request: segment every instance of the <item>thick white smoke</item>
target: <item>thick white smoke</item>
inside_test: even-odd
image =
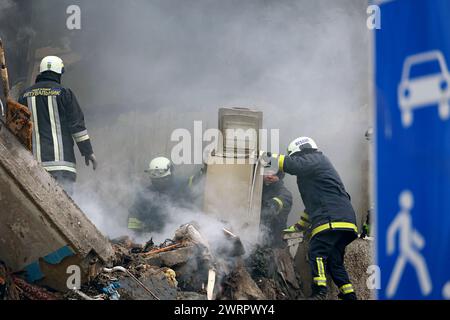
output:
[[[280,146],[283,151],[292,139],[304,135],[312,137],[335,165],[352,197],[353,206],[360,213],[367,209],[367,148],[364,133],[369,124],[368,113],[368,52],[369,32],[366,27],[366,1],[356,0],[261,0],[237,1],[132,0],[125,2],[117,0],[76,1],[81,8],[82,30],[66,30],[66,8],[74,1],[62,0],[33,1],[34,10],[42,18],[33,20],[32,25],[35,35],[32,42],[35,48],[49,47],[69,49],[82,58],[69,65],[63,80],[76,94],[85,113],[87,125],[101,167],[94,173],[79,160],[79,175],[76,198],[81,206],[102,231],[112,236],[122,234],[126,228],[127,209],[132,201],[145,168],[152,157],[169,154],[174,143],[169,141],[172,130],[179,128],[192,129],[194,119],[203,121],[205,129],[217,126],[218,107],[227,106],[255,107],[264,112],[264,126],[269,129],[280,129]],[[296,221],[296,213],[303,209],[294,178],[288,176],[285,181],[295,197],[290,222]],[[159,238],[172,237],[174,229],[160,232]]]

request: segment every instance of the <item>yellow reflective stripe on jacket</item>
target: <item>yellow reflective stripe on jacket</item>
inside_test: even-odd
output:
[[[279,207],[278,212],[282,211],[280,210],[283,209],[283,203],[281,199],[277,197],[273,197],[275,198],[271,198],[276,202],[277,202],[277,203]]]
[[[285,157],[284,155],[279,155],[278,160],[278,167],[280,172],[283,172],[284,167],[284,163]]]
[[[357,226],[355,224],[346,222],[334,222],[330,223],[327,223],[319,226],[313,229],[311,236],[313,238],[316,234],[329,229],[349,229],[358,232]]]
[[[352,284],[346,284],[339,288],[339,289],[343,294],[347,294],[355,292],[354,291]]]
[[[135,218],[129,218],[128,221],[128,228],[131,229],[141,229],[143,228],[143,224],[139,219]]]
[[[189,179],[189,181],[188,186],[191,187],[192,187],[194,178],[194,176],[191,176]]]

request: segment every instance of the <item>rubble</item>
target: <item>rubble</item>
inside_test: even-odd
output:
[[[285,248],[278,248],[274,249],[269,247],[257,247],[252,255],[247,260],[247,266],[256,282],[261,289],[268,298],[280,300],[291,299],[295,299],[303,297],[299,282],[299,278],[294,268],[294,262],[289,253],[289,249]]]
[[[310,279],[309,268],[306,259],[307,243],[301,243],[296,259],[297,269],[288,248],[273,248],[257,246],[244,260],[245,251],[238,237],[226,229],[222,230],[224,237],[229,243],[221,246],[214,246],[214,251],[194,222],[182,226],[176,231],[173,239],[168,239],[159,245],[155,245],[151,239],[144,245],[136,244],[128,236],[111,240],[114,253],[113,268],[105,268],[79,289],[64,293],[50,291],[41,286],[28,283],[18,274],[13,274],[4,264],[0,264],[0,299],[54,300],[58,299],[83,300],[205,300],[209,299],[230,300],[273,300],[302,299],[309,294]],[[365,285],[367,268],[371,263],[371,241],[358,239],[348,247],[345,261],[355,288],[361,300],[374,298]],[[336,299],[337,289],[330,283],[329,299]]]
[[[59,295],[54,293],[50,292],[44,288],[34,285],[28,283],[22,279],[17,277],[13,277],[16,290],[21,297],[28,300],[57,300],[61,299]]]
[[[16,288],[14,283],[14,279],[11,275],[11,270],[9,270],[7,266],[3,263],[5,262],[0,261],[0,300],[19,300],[20,298],[19,294]]]
[[[155,268],[149,268],[139,274],[139,280],[145,287],[142,286],[132,278],[128,277],[118,278],[121,287],[118,290],[122,299],[127,300],[175,300],[177,296],[177,288],[173,280],[173,276],[168,277],[165,269]],[[152,293],[151,293],[144,288],[150,288]]]
[[[236,266],[232,272],[227,276],[224,282],[224,289],[223,298],[231,300],[267,300],[267,298],[260,289],[250,275],[247,270],[245,266],[242,262],[238,262]]]
[[[196,292],[183,291],[179,291],[177,294],[177,300],[207,300],[207,296],[205,294],[201,294]]]

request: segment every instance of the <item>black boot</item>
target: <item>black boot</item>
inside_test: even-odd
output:
[[[352,293],[345,294],[341,293],[338,294],[339,301],[340,300],[358,300],[356,295],[353,291]]]
[[[326,300],[327,298],[327,288],[322,286],[318,286],[320,287],[315,287],[314,286],[312,295],[307,299],[309,300]]]

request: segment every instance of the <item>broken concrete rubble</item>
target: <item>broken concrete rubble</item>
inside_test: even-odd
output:
[[[184,291],[186,292],[180,291],[177,294],[177,300],[207,300],[207,296],[204,294],[202,294],[194,292]]]
[[[151,265],[160,266],[175,267],[188,262],[191,257],[195,257],[197,255],[195,254],[196,248],[193,246],[186,247],[182,247],[175,250],[158,253],[145,258],[146,262]]]
[[[160,300],[175,300],[177,296],[177,288],[172,277],[168,277],[164,270],[159,268],[149,268],[139,274],[139,279],[146,287],[151,289],[154,294]],[[119,277],[118,280],[120,284],[118,291],[124,300],[155,300],[155,297],[144,289],[130,277]]]
[[[128,237],[112,240],[112,247],[115,254],[112,263],[115,267],[110,269],[105,268],[79,289],[65,294],[48,291],[41,287],[29,284],[21,278],[4,271],[0,275],[0,279],[9,279],[9,299],[34,299],[41,300],[64,299],[107,300],[203,300],[209,299],[232,300],[303,299],[302,289],[305,285],[301,286],[291,257],[287,248],[256,248],[250,256],[244,260],[244,249],[237,236],[230,237],[228,232],[222,232],[225,240],[231,242],[212,248],[196,225],[194,223],[181,226],[176,232],[173,239],[169,239],[156,246],[152,240],[143,245],[136,244]],[[349,248],[347,255],[351,260],[364,259],[369,261],[370,253],[365,250],[366,244],[356,240]],[[361,267],[349,262],[349,269],[358,268],[358,274],[351,273],[352,279],[365,279]],[[362,287],[361,281],[354,282],[358,291]],[[302,255],[301,250],[306,248],[302,243],[297,259]],[[307,274],[304,277],[306,283],[311,275]],[[360,294],[360,298],[366,298],[366,294]],[[330,298],[337,292],[331,291]],[[364,256],[358,251],[364,251]],[[213,285],[208,288],[208,283]]]
[[[268,298],[270,297],[277,300],[292,299],[297,299],[303,296],[300,287],[299,278],[294,267],[294,262],[289,252],[288,248],[278,248],[274,249],[269,247],[257,247],[247,260],[246,264],[257,284]]]
[[[236,265],[232,272],[226,277],[223,283],[224,289],[223,288],[222,299],[239,300],[266,300],[267,298],[255,282],[251,277],[242,261],[238,261]]]

